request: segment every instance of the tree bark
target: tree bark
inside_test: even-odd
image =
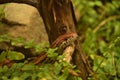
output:
[[[61,42],[61,41],[66,40],[63,38],[69,38],[69,36],[65,37],[65,34],[69,34],[69,32],[71,37],[71,33],[75,33],[77,34],[76,31],[76,21],[73,8],[71,0],[0,0],[0,4],[12,2],[21,3],[23,3],[31,5],[37,8],[39,12],[43,19],[46,29],[46,30],[48,34],[50,44],[52,44],[56,39]],[[83,80],[87,80],[87,77],[90,72],[89,70],[91,70],[89,66],[89,64],[86,59],[85,55],[82,51],[81,47],[79,43],[81,41],[77,40],[76,39],[75,46],[76,46],[75,49],[73,56],[73,58],[72,62],[76,65],[77,65],[77,67],[81,72],[81,76]],[[64,37],[62,38],[58,36],[62,36],[63,35]],[[74,36],[73,34],[72,36]],[[59,38],[60,40],[58,40]]]
[[[71,1],[66,2],[61,0],[41,0],[41,10],[42,8],[41,14],[43,18],[44,22],[46,26],[46,28],[49,38],[50,43],[51,43],[57,38],[59,38],[57,37],[66,33],[76,32],[75,27],[73,16],[72,11],[73,9],[71,7]]]

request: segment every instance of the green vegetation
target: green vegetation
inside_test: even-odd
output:
[[[82,34],[82,45],[85,52],[92,61],[93,68],[99,80],[119,80],[120,78],[120,62],[119,64],[120,58],[120,1],[116,0],[92,0],[75,0],[74,5],[79,12],[81,17],[80,18],[78,22],[78,32],[81,36]]]
[[[0,6],[0,25],[2,25],[1,21],[2,17],[3,19],[5,15],[4,11],[5,5],[1,5],[3,6]]]
[[[120,78],[120,1],[116,0],[106,1],[108,0],[73,0],[74,6],[78,13],[80,13],[80,18],[78,18],[78,23],[77,30],[81,37],[80,38],[82,43],[82,47],[88,58],[95,72],[94,74],[98,79],[99,80],[119,80]],[[15,63],[9,68],[6,66],[0,67],[0,80],[49,80],[81,80],[81,78],[69,75],[69,69],[72,69],[76,71],[75,68],[77,66],[73,65],[73,66],[64,61],[63,62],[64,55],[58,56],[58,53],[54,52],[58,49],[48,49],[46,48],[46,44],[42,43],[36,45],[33,40],[31,41],[26,42],[23,38],[17,38],[15,39],[8,35],[1,35],[0,38],[0,44],[3,43],[10,43],[12,47],[13,45],[14,47],[23,45],[25,49],[34,49],[37,54],[39,54],[44,51],[48,53],[49,57],[56,60],[54,63],[35,65],[32,63],[28,63],[28,59],[23,62]],[[8,48],[7,50],[1,52],[0,58],[0,62],[1,62],[6,59],[6,58],[11,60],[18,61],[22,60],[26,57],[25,56],[22,52],[15,51]],[[3,15],[3,9],[0,9],[0,19],[1,17],[1,12]],[[93,76],[92,76],[88,78],[90,79],[88,80],[95,80]]]
[[[36,65],[26,59],[25,61],[19,61],[22,60],[26,57],[25,56],[23,53],[15,51],[9,49],[10,47],[6,50],[1,52],[0,59],[0,63],[4,61],[6,59],[13,60],[17,63],[13,63],[13,64],[10,68],[5,65],[2,67],[0,67],[0,80],[30,80],[28,79],[35,80],[66,80],[69,75],[69,71],[70,69],[74,69],[76,67],[69,64],[65,61],[63,59],[65,55],[62,55],[58,56],[58,53],[56,53],[57,48],[51,49],[52,48],[48,49],[44,48],[47,46],[45,43],[42,43],[35,45],[34,41],[30,41],[26,42],[23,38],[14,38],[14,40],[11,36],[7,35],[1,35],[0,38],[0,43],[10,43],[12,47],[13,46],[16,47],[21,45],[24,46],[25,49],[30,49],[30,48],[34,49],[36,53],[40,54],[42,52],[46,52],[48,56],[51,60],[57,60],[53,63],[54,62],[45,64],[44,63],[39,66],[40,65]],[[18,60],[19,62],[19,63],[17,62]],[[63,71],[63,73],[60,72]]]

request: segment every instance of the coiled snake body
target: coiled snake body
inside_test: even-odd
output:
[[[67,33],[65,34],[60,36],[51,44],[50,48],[53,48],[58,47],[58,53],[62,53],[67,46],[72,45],[75,40],[77,39],[78,35],[75,33]],[[34,64],[38,64],[39,63],[47,57],[47,55],[48,54],[44,53],[40,55],[39,56],[34,62]]]

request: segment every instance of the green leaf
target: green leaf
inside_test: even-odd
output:
[[[3,20],[1,19],[5,17],[5,14],[4,9],[6,5],[4,4],[5,5],[1,5],[0,8],[0,20]],[[0,21],[0,23],[1,23],[1,22]]]
[[[35,47],[36,52],[40,53],[44,51],[46,52],[48,50],[44,47],[48,47],[48,44],[43,42],[44,43],[40,43],[37,45]]]
[[[25,72],[20,75],[22,76],[20,76],[22,80],[25,80],[31,76],[31,73],[29,73]]]
[[[4,80],[9,80],[8,77],[4,76],[2,76],[1,79]]]
[[[12,39],[11,44],[14,46],[19,46],[23,45],[25,41],[24,38],[20,37],[18,38]]]
[[[18,77],[14,77],[13,80],[22,80]]]
[[[67,54],[65,54],[61,55],[60,54],[57,58],[57,60],[62,60],[62,62],[66,55]]]
[[[100,6],[102,6],[102,2],[100,1],[95,1],[95,5]]]
[[[21,60],[25,58],[24,54],[23,54],[20,52],[12,51],[8,51],[8,56],[7,54],[8,59],[13,60]]]
[[[47,52],[47,56],[51,58],[59,56],[58,55],[58,53],[54,52],[58,49],[56,48],[52,49],[50,48]]]
[[[9,35],[3,34],[5,35],[0,35],[0,42],[10,42],[11,37]]]
[[[27,48],[33,48],[35,45],[34,40],[30,40],[32,41],[28,41],[26,42],[24,47]]]
[[[0,73],[6,72],[8,69],[8,67],[6,66],[2,66],[4,67],[0,67]]]
[[[100,41],[99,44],[99,48],[101,52],[101,53],[105,54],[107,50],[107,46],[108,47],[104,41]]]
[[[61,71],[61,70],[63,67],[61,63],[56,62],[54,65],[55,65],[54,72],[57,76]]]
[[[27,70],[35,70],[36,68],[36,66],[34,64],[30,63],[31,64],[27,64],[23,66],[22,70],[26,71]]]
[[[7,52],[3,51],[0,55],[0,62],[4,61],[7,55]]]
[[[64,71],[62,75],[57,79],[60,80],[66,80],[66,78],[67,78],[69,73],[68,70],[69,69],[64,69]]]

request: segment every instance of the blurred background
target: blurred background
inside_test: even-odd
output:
[[[120,0],[72,0],[76,17],[78,23],[76,27],[82,44],[82,48],[85,53],[86,53],[87,57],[87,58],[92,66],[94,71],[95,71],[95,74],[99,80],[120,80]],[[22,37],[26,38],[24,39],[30,41],[28,40],[34,39],[35,41],[35,43],[46,41],[48,41],[48,39],[44,26],[42,19],[39,14],[37,10],[34,7],[23,4],[22,4],[10,3],[12,4],[8,4],[0,5],[0,35],[5,34],[9,34],[13,36],[14,37]],[[90,80],[94,80],[91,76],[89,79]],[[2,44],[0,47],[0,48],[4,48]]]
[[[119,80],[120,78],[120,41],[120,1],[118,0],[73,0],[73,3],[77,20],[78,23],[77,28],[78,33],[79,33],[82,44],[82,47],[84,51],[88,56],[88,58],[91,62],[91,65],[93,65],[93,68],[96,73],[96,74],[99,78],[99,80]]]

